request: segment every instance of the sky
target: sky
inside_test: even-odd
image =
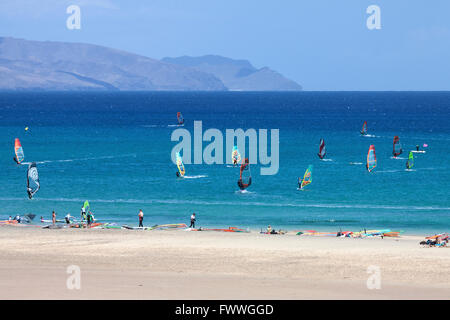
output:
[[[305,90],[450,90],[450,1],[446,0],[342,0],[282,0],[146,0],[0,0],[0,35],[31,40],[44,40],[91,43],[119,49],[158,59],[185,55],[196,56],[215,54],[237,59],[247,59],[257,68],[267,66],[302,85]],[[69,14],[65,12],[69,5],[79,5],[81,12],[81,29],[69,30],[65,24]],[[380,7],[380,29],[369,29],[366,22],[370,15],[366,11],[371,4]]]

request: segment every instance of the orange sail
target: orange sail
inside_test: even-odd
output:
[[[15,160],[19,165],[24,159],[24,154],[23,149],[21,145],[20,141],[17,137],[15,140],[15,144],[14,148],[15,152]]]
[[[367,121],[364,121],[361,131],[360,130],[361,135],[367,135]]]
[[[369,150],[367,156],[367,162],[366,167],[369,172],[370,172],[377,166],[377,162],[376,158],[375,149],[374,145],[370,145]]]

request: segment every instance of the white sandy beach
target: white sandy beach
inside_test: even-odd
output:
[[[29,227],[1,226],[0,231],[0,299],[450,299],[450,248],[423,248],[418,244],[422,237],[409,236],[398,238],[369,238],[363,239],[285,235],[264,235],[256,233],[238,233],[163,231],[76,229],[52,230]],[[69,290],[65,284],[69,276],[66,272],[68,265],[78,265],[81,271],[81,290]],[[381,289],[367,289],[368,266],[379,266],[381,274]]]

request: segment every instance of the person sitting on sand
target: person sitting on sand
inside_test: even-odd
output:
[[[193,213],[190,218],[190,224],[189,228],[195,228],[195,224],[196,218],[195,213]]]
[[[13,219],[11,218],[13,217],[9,216],[8,221],[11,221]]]
[[[144,215],[142,209],[140,209],[139,212],[138,216],[139,218],[139,227],[143,227],[143,221]]]
[[[273,230],[272,229],[270,225],[267,227],[267,234],[271,234]]]

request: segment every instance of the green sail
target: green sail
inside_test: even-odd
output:
[[[412,168],[414,165],[414,156],[412,151],[410,151],[406,166],[407,166],[408,169]]]

